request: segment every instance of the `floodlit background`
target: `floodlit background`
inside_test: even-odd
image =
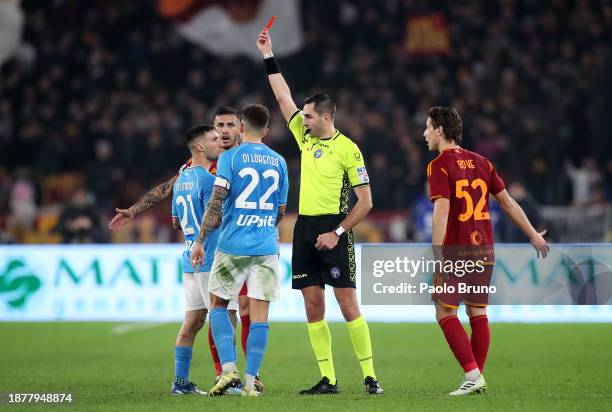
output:
[[[168,202],[145,215],[127,229],[111,234],[105,227],[115,207],[128,207],[153,186],[169,179],[188,158],[182,133],[194,124],[212,121],[211,115],[220,104],[240,107],[253,102],[264,103],[274,111],[268,144],[288,159],[291,179],[290,211],[296,211],[299,186],[299,156],[270,91],[255,45],[256,35],[272,13],[280,16],[271,32],[277,57],[298,103],[313,92],[326,91],[338,100],[337,127],[358,143],[365,155],[376,208],[357,230],[359,242],[429,241],[431,207],[425,193],[426,165],[434,156],[427,152],[423,137],[425,110],[432,105],[453,105],[464,118],[464,146],[489,157],[536,226],[548,227],[550,241],[577,242],[611,241],[612,149],[611,31],[612,7],[601,1],[506,1],[440,2],[388,0],[382,1],[313,1],[281,0],[211,1],[45,1],[19,2],[12,0],[1,2],[2,27],[0,87],[0,238],[3,243],[174,242],[180,237],[171,227]],[[493,214],[499,242],[522,242],[526,239],[498,213]],[[70,230],[70,222],[82,215],[91,222],[89,230]],[[287,219],[282,229],[282,241],[290,241],[293,219]]]
[[[329,288],[326,311],[332,332],[334,357],[342,394],[334,398],[298,399],[296,391],[313,383],[319,374],[307,335],[301,293],[291,290],[291,240],[299,193],[299,153],[275,102],[255,46],[256,36],[272,14],[279,16],[271,32],[275,54],[298,104],[308,95],[324,91],[337,98],[337,127],[361,146],[373,190],[374,211],[355,230],[358,257],[367,243],[408,244],[413,248],[426,248],[431,239],[431,206],[426,193],[426,164],[436,156],[427,151],[423,136],[426,109],[435,104],[456,106],[464,121],[463,146],[489,157],[535,226],[547,229],[554,253],[546,263],[537,260],[527,241],[493,203],[491,213],[497,242],[516,244],[497,248],[520,248],[520,259],[499,254],[496,270],[512,293],[528,290],[535,295],[557,280],[573,281],[559,255],[560,245],[581,243],[584,257],[572,256],[585,279],[612,280],[612,82],[612,5],[606,0],[498,0],[450,1],[404,0],[0,0],[0,354],[0,405],[8,392],[73,393],[77,410],[247,410],[246,399],[170,398],[174,341],[184,309],[180,262],[182,236],[171,227],[169,199],[114,233],[106,229],[116,207],[127,208],[154,186],[170,179],[188,158],[183,133],[194,124],[209,123],[217,106],[263,103],[273,111],[270,133],[265,142],[287,159],[290,175],[289,214],[280,227],[282,282],[281,302],[272,305],[270,342],[261,374],[267,388],[256,409],[265,410],[456,410],[458,401],[471,410],[609,410],[611,394],[612,305],[490,306],[489,311],[493,339],[486,371],[490,394],[455,401],[446,395],[462,376],[434,319],[433,306],[362,306],[370,328],[377,374],[386,393],[382,398],[364,399],[362,379],[341,314]],[[213,371],[205,336],[197,339],[191,376],[206,391],[213,383]],[[608,304],[610,295],[589,294]]]
[[[428,152],[422,135],[426,109],[432,105],[453,105],[464,116],[464,146],[490,158],[536,227],[547,228],[550,241],[598,243],[612,240],[612,139],[611,40],[612,6],[596,1],[509,1],[491,2],[363,1],[311,2],[292,0],[203,1],[73,1],[25,2],[1,1],[0,84],[0,241],[14,246],[0,248],[0,319],[120,319],[181,318],[182,296],[178,262],[182,235],[171,227],[169,199],[115,233],[106,229],[115,207],[129,207],[152,187],[171,178],[189,157],[182,134],[193,124],[209,123],[216,107],[228,104],[239,108],[254,101],[271,107],[273,116],[268,144],[287,158],[291,177],[289,215],[281,224],[284,300],[292,309],[277,304],[273,319],[303,320],[301,296],[290,289],[290,245],[299,191],[299,152],[279,112],[255,46],[256,35],[272,13],[279,17],[271,32],[276,55],[298,103],[313,92],[326,91],[338,101],[337,127],[357,142],[365,156],[376,208],[355,230],[357,242],[430,242],[432,206],[426,194],[426,164],[436,155]],[[577,307],[551,309],[543,318],[536,310],[506,309],[512,315],[492,314],[505,320],[610,320],[609,306],[586,309]],[[389,310],[369,306],[365,312],[380,320],[431,320],[431,307]],[[522,243],[526,240],[492,202],[492,217],[498,242]],[[143,293],[141,307],[130,299],[136,289]],[[331,319],[342,319],[333,303],[328,312]],[[25,244],[66,244],[26,249]],[[511,268],[519,275],[526,273],[525,265]]]

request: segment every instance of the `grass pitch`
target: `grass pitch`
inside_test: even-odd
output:
[[[247,411],[251,410],[314,411],[342,410],[355,411],[457,410],[610,410],[612,403],[612,324],[492,324],[492,345],[485,374],[489,387],[488,395],[451,398],[446,394],[458,386],[462,375],[436,324],[370,324],[376,371],[386,394],[371,398],[364,394],[360,369],[354,355],[346,326],[342,323],[331,324],[334,360],[342,394],[336,396],[303,397],[296,394],[299,390],[313,384],[320,379],[304,323],[275,323],[271,325],[269,345],[261,372],[265,387],[264,395],[256,400],[233,397],[212,398],[192,396],[172,397],[169,392],[173,375],[173,350],[178,324],[151,325],[103,323],[0,323],[0,393],[4,393],[0,410],[31,410],[32,405],[20,407],[6,404],[6,392],[72,392],[74,403],[67,407],[75,410],[184,411]],[[213,383],[213,370],[205,333],[201,333],[196,342],[190,378],[207,391]],[[240,352],[239,367],[243,370],[244,362]]]

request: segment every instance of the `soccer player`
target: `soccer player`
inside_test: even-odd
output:
[[[152,189],[133,205],[126,209],[116,209],[117,214],[113,218],[109,224],[110,229],[115,230],[126,224],[136,216],[148,210],[170,196],[174,184],[179,174],[183,169],[191,164],[192,158],[182,165],[174,177]],[[221,152],[228,150],[240,144],[240,114],[237,109],[227,106],[221,106],[215,113],[213,119],[215,128],[220,138]],[[249,304],[246,285],[241,290],[238,300],[241,323],[241,345],[246,356],[246,344],[250,327]],[[221,374],[221,367],[210,329],[209,327],[208,336],[210,348],[217,376]],[[236,305],[233,301],[229,306],[230,319],[235,328],[237,324]],[[216,173],[217,163],[215,159],[209,170],[212,174]],[[263,391],[263,384],[258,378],[256,383],[259,391]]]
[[[292,98],[290,90],[273,56],[271,39],[268,30],[263,30],[258,38],[257,46],[263,57],[271,87],[301,153],[301,177],[299,201],[299,214],[294,230],[292,264],[292,288],[301,290],[304,299],[310,340],[321,372],[321,380],[311,388],[302,390],[300,394],[309,395],[338,393],[339,389],[333,363],[330,331],[325,318],[325,301],[324,288],[326,284],[332,287],[348,327],[354,351],[362,369],[366,394],[382,394],[383,390],[378,383],[374,370],[370,336],[365,318],[361,315],[356,293],[356,267],[353,242],[352,228],[364,218],[372,208],[372,201],[369,180],[362,154],[357,145],[335,128],[334,121],[336,106],[332,98],[325,94],[319,94],[306,99],[302,110],[298,109]],[[357,201],[349,214],[348,197],[351,186],[356,195]]]
[[[489,194],[493,195],[499,203],[501,208],[529,239],[538,256],[546,257],[550,249],[543,237],[546,231],[538,233],[531,224],[522,209],[508,194],[502,181],[491,162],[484,157],[460,147],[462,135],[462,120],[455,109],[446,107],[431,107],[428,112],[424,134],[429,150],[440,152],[439,156],[428,164],[427,173],[430,191],[430,199],[434,204],[432,231],[432,244],[438,257],[455,259],[460,251],[477,252],[488,264],[482,273],[464,277],[470,285],[489,286],[494,263],[493,234],[489,210]],[[490,334],[486,309],[488,298],[488,293],[471,293],[461,294],[457,292],[435,294],[431,297],[435,302],[437,320],[452,351],[465,373],[465,379],[458,389],[449,394],[454,396],[486,391],[487,387],[483,374],[490,341]],[[465,304],[472,331],[470,339],[457,317],[457,309],[462,300]],[[443,275],[439,272],[434,279],[434,284],[458,286],[458,278],[452,274]]]
[[[192,356],[192,347],[197,334],[204,324],[210,303],[208,297],[208,280],[219,233],[214,230],[207,239],[205,247],[207,258],[203,264],[194,269],[190,262],[191,248],[197,236],[204,212],[204,206],[208,201],[212,192],[215,176],[208,171],[218,157],[220,149],[219,137],[213,126],[201,125],[189,130],[186,135],[186,143],[192,155],[190,165],[183,168],[174,184],[172,204],[172,220],[174,228],[182,230],[185,238],[185,249],[183,253],[183,282],[186,311],[176,342],[175,353],[175,375],[171,393],[177,395],[194,393],[202,395],[207,394],[200,390],[189,379],[189,372]]]
[[[262,143],[262,138],[267,134],[270,115],[268,109],[260,105],[249,105],[242,111],[241,128],[243,144],[222,154],[218,163],[218,171],[211,199],[208,204],[198,237],[192,251],[192,264],[196,265],[204,259],[203,244],[217,227],[221,224],[221,231],[209,282],[212,309],[210,316],[214,340],[222,363],[222,375],[216,384],[209,392],[210,396],[223,395],[228,388],[241,384],[237,370],[235,353],[232,348],[233,330],[227,312],[228,302],[236,297],[246,279],[252,321],[247,344],[246,369],[242,392],[243,396],[260,396],[255,387],[255,380],[262,362],[268,338],[268,317],[269,303],[278,300],[280,287],[279,278],[277,232],[276,226],[280,221],[285,212],[288,189],[287,163],[281,156]]]

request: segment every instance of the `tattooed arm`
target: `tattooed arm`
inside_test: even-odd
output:
[[[212,194],[207,206],[197,239],[193,246],[192,251],[191,259],[193,267],[197,267],[198,263],[204,264],[204,255],[203,244],[205,240],[212,231],[220,226],[222,215],[222,209],[223,201],[229,196],[229,190],[219,186],[214,186]]]
[[[155,187],[146,194],[136,203],[127,209],[116,209],[117,214],[113,218],[108,225],[111,230],[115,230],[127,223],[136,216],[151,208],[170,196],[172,188],[177,178],[176,176],[169,180]]]

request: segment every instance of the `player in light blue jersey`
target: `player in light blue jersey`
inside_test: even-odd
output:
[[[254,385],[267,343],[269,303],[278,299],[280,287],[279,280],[277,231],[276,226],[284,215],[288,190],[287,164],[282,157],[262,143],[270,117],[268,109],[260,105],[249,105],[243,110],[241,124],[243,144],[222,154],[218,162],[217,176],[196,243],[193,247],[191,259],[194,266],[206,259],[203,245],[215,229],[221,225],[221,231],[209,282],[211,305],[210,320],[214,339],[222,365],[222,374],[216,385],[208,392],[210,396],[223,395],[227,389],[241,384],[237,370],[235,353],[232,347],[233,331],[227,312],[228,301],[236,298],[246,278],[249,299],[251,322],[247,345],[246,371],[242,391],[243,396],[260,396]]]
[[[189,371],[192,355],[192,347],[198,331],[203,327],[210,305],[208,290],[209,275],[219,235],[219,230],[212,231],[205,242],[206,257],[203,263],[194,268],[190,261],[191,249],[198,235],[204,213],[204,209],[211,195],[215,178],[208,170],[220,154],[219,136],[212,125],[199,125],[187,131],[186,140],[192,156],[192,163],[183,169],[173,185],[172,216],[174,229],[182,229],[185,240],[185,247],[182,264],[186,311],[185,316],[176,341],[175,354],[175,375],[171,393],[175,395],[194,393],[202,395],[207,394],[199,389],[189,380]]]

